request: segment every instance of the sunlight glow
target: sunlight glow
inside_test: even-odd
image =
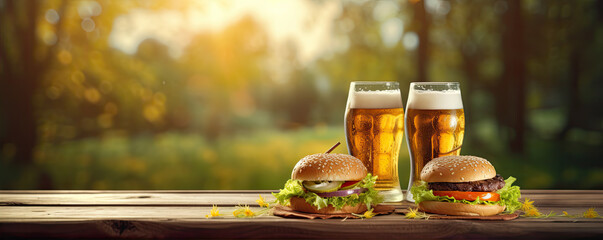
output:
[[[408,50],[414,50],[418,47],[419,41],[418,35],[414,32],[407,32],[406,34],[405,32],[403,39],[403,43],[404,47]]]
[[[171,57],[179,57],[194,35],[203,32],[211,32],[218,31],[246,16],[250,15],[264,27],[268,35],[271,48],[276,49],[283,45],[293,43],[298,52],[298,60],[302,65],[314,60],[332,49],[335,44],[332,38],[333,21],[339,14],[341,6],[338,2],[315,2],[298,0],[288,1],[266,0],[262,1],[212,1],[196,2],[198,6],[190,6],[186,12],[180,12],[173,10],[164,10],[156,11],[136,9],[127,14],[116,18],[110,38],[110,45],[132,55],[137,49],[139,43],[148,38],[153,38],[169,46]]]
[[[392,18],[388,20],[381,24],[381,35],[383,42],[386,46],[390,48],[396,45],[400,40],[402,36],[403,30],[404,29],[402,20],[398,18]]]
[[[56,11],[57,10],[52,9],[48,9],[45,14],[45,18],[48,22],[52,24],[56,24],[59,21],[60,17]]]

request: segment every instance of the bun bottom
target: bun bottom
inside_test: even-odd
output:
[[[459,203],[442,202],[434,201],[424,201],[419,203],[419,209],[425,212],[447,215],[466,216],[490,216],[498,214],[504,211],[505,207],[497,204],[492,205],[488,205],[478,204],[474,205]]]
[[[332,205],[319,209],[311,205],[305,201],[305,199],[297,197],[292,197],[290,200],[290,206],[293,210],[303,212],[309,213],[328,214],[338,214],[355,213],[360,214],[366,212],[367,208],[365,204],[359,204],[355,206],[345,206],[338,210],[336,209]]]

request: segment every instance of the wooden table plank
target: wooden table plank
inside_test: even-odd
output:
[[[272,201],[275,199],[269,192],[259,193],[223,193],[219,192],[209,193],[144,193],[117,192],[119,193],[85,193],[69,194],[57,193],[35,194],[31,193],[15,194],[0,194],[0,205],[21,205],[54,206],[93,205],[97,206],[102,205],[141,206],[179,205],[182,206],[211,206],[215,204],[234,206],[241,204],[257,205],[256,201],[260,195],[267,201]]]
[[[65,191],[0,191],[0,237],[90,237],[187,238],[388,238],[483,238],[487,237],[502,238],[572,238],[585,237],[594,238],[603,236],[603,219],[553,217],[544,219],[522,218],[511,221],[434,220],[408,220],[397,214],[379,216],[369,219],[335,219],[323,220],[289,219],[272,216],[263,216],[251,219],[236,219],[231,215],[236,204],[256,205],[257,194],[262,194],[269,202],[273,199],[268,191]],[[584,191],[568,190],[523,190],[523,196],[533,199],[543,213],[567,211],[571,214],[580,214],[590,207],[603,208],[603,191],[595,190]],[[205,219],[213,204],[218,204],[224,217],[215,219]],[[407,208],[414,205],[408,202],[396,204],[397,208]]]
[[[529,198],[534,201],[539,206],[569,206],[592,207],[603,207],[603,190],[522,190],[522,199]]]
[[[213,219],[206,219],[205,215],[210,212],[211,207],[163,206],[53,206],[5,206],[0,213],[0,223],[5,222],[22,222],[31,221],[40,222],[69,221],[78,220],[82,221],[89,220],[109,219],[124,220],[138,219],[147,220],[159,219],[196,220],[215,220]],[[584,218],[553,217],[540,219],[534,218],[520,218],[513,221],[564,222],[574,222],[578,221],[599,222],[603,223],[603,218],[588,219]],[[580,214],[587,210],[586,208],[568,207],[541,207],[541,212],[546,213],[553,211],[560,214],[565,211],[571,214]],[[390,214],[376,217],[366,221],[375,222],[391,219],[402,221],[410,221],[399,214]],[[232,214],[236,207],[219,207],[220,212],[224,216],[216,219],[225,219],[236,220]],[[264,215],[254,219],[262,219],[268,221],[279,221],[288,219],[269,215]],[[258,207],[250,207],[254,211],[258,211],[263,208]],[[398,208],[406,208],[401,206]],[[351,221],[351,219],[345,221]]]
[[[454,237],[458,238],[479,237],[514,238],[519,237],[542,238],[561,238],[594,237],[603,235],[602,222],[598,219],[580,219],[575,221],[543,219],[521,219],[521,221],[495,222],[456,220],[407,220],[399,216],[392,215],[377,218],[362,220],[355,219],[339,220],[322,220],[282,219],[274,217],[251,219],[185,219],[176,221],[168,218],[154,219],[119,220],[114,218],[106,219],[94,219],[46,222],[38,221],[0,223],[0,232],[4,232],[7,236],[50,237],[132,237],[155,238],[159,237],[180,238],[186,237],[203,238],[357,238],[405,238],[447,238]]]
[[[265,190],[263,191],[80,191],[73,193],[66,191],[0,191],[0,205],[63,205],[67,206],[74,205],[93,205],[150,206],[173,205],[190,206],[209,206],[216,204],[231,206],[235,206],[240,204],[257,205],[255,201],[260,194],[269,202],[275,199],[270,193],[278,190]],[[532,199],[540,206],[562,206],[603,207],[603,190],[522,190],[522,197]]]

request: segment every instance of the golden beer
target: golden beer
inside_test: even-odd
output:
[[[399,186],[398,170],[398,157],[401,144],[403,140],[403,132],[404,110],[401,108],[391,108],[389,109],[349,109],[345,119],[346,127],[346,136],[350,154],[362,160],[370,173],[378,176],[377,182],[375,186],[377,190],[389,190]]]
[[[398,82],[351,82],[344,122],[349,153],[361,160],[373,176],[378,176],[375,187],[383,195],[386,202],[395,202],[403,200],[403,195],[400,187],[398,173],[398,159],[400,147],[403,140],[404,120],[404,114]]]
[[[408,108],[406,113],[408,121],[406,125],[408,133],[408,145],[409,145],[413,168],[418,170],[417,173],[432,159],[443,156],[454,155],[459,155],[463,141],[465,124],[464,109],[427,110],[419,109],[412,109]],[[419,181],[419,174],[415,174],[411,182]]]
[[[410,156],[411,168],[408,189],[406,197],[407,201],[414,201],[412,194],[410,191],[411,187],[420,179],[420,174],[425,164],[437,157],[452,155],[459,155],[461,150],[464,135],[465,125],[465,119],[459,83],[437,82],[418,82],[411,83],[408,98],[405,121],[406,125],[406,138]]]

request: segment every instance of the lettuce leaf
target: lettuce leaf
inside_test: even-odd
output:
[[[283,189],[282,189],[277,193],[272,193],[276,198],[276,202],[281,205],[288,206],[292,197],[298,197],[303,198],[310,204],[320,209],[331,205],[337,209],[340,209],[348,204],[353,206],[361,203],[366,205],[370,210],[371,206],[382,202],[382,197],[374,187],[377,176],[372,176],[371,174],[367,174],[367,176],[362,180],[358,186],[361,188],[365,188],[368,190],[360,194],[354,194],[343,197],[329,197],[323,198],[312,192],[305,192],[301,180],[297,180],[289,179],[286,183]]]
[[[506,212],[512,213],[519,209],[522,204],[519,200],[520,196],[521,198],[520,187],[511,185],[517,180],[513,177],[510,177],[505,180],[505,186],[496,192],[500,195],[500,205],[506,205]]]
[[[458,200],[452,197],[444,196],[435,196],[432,190],[429,190],[426,182],[421,181],[420,183],[416,185],[411,188],[411,192],[416,204],[417,204],[423,201],[429,201],[452,202],[468,204],[474,205],[477,204],[483,204],[490,205],[497,204],[501,205],[506,206],[505,212],[512,213],[519,209],[521,205],[519,198],[521,197],[520,190],[519,186],[511,186],[517,180],[513,177],[510,177],[505,180],[505,186],[496,192],[500,195],[500,201],[486,201],[478,199],[474,201],[470,201],[462,199]]]

